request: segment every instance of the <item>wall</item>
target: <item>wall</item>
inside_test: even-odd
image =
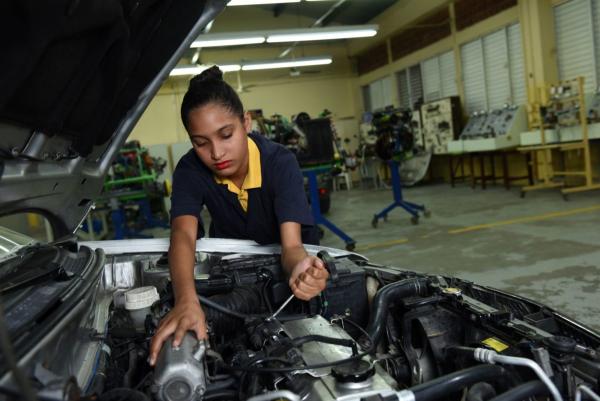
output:
[[[358,98],[354,94],[356,76],[354,72],[347,46],[344,41],[333,41],[298,44],[288,58],[311,56],[330,55],[334,59],[331,65],[300,68],[300,76],[290,77],[290,69],[281,69],[257,71],[243,71],[239,73],[225,73],[225,80],[236,89],[244,88],[238,93],[246,109],[262,109],[266,117],[276,113],[289,117],[301,111],[305,111],[312,115],[317,115],[326,108],[332,111],[336,119],[354,116],[356,107],[354,103]],[[187,135],[180,121],[180,105],[190,77],[169,77],[152,101],[131,134],[130,138],[140,140],[144,145],[167,144],[187,141]],[[274,18],[272,14],[258,7],[228,7],[215,21],[210,33],[267,29],[276,29],[308,27],[313,23],[313,19],[290,15],[284,15]],[[247,46],[236,48],[203,48],[200,53],[200,62],[204,64],[238,62],[242,60],[261,60],[277,58],[290,44],[263,46]],[[189,64],[188,60],[182,60],[181,64]],[[187,56],[191,58],[191,50]]]
[[[353,81],[355,78],[351,76],[310,77],[308,78],[290,78],[281,80],[261,81],[248,81],[247,90],[239,94],[246,109],[262,109],[265,116],[270,116],[276,113],[289,117],[303,110],[314,117],[326,108],[333,112],[335,119],[352,117],[354,113]],[[131,134],[130,139],[138,139],[146,146],[160,144],[181,142],[187,140],[187,135],[180,120],[180,110],[181,100],[188,84],[184,81],[166,83],[152,101]],[[226,80],[230,81],[236,77],[228,77]]]

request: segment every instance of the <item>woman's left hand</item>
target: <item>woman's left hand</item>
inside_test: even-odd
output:
[[[322,260],[314,256],[307,256],[298,263],[293,269],[290,276],[289,283],[291,290],[297,298],[308,301],[315,296],[320,294],[326,287],[326,282],[329,277],[329,274]]]

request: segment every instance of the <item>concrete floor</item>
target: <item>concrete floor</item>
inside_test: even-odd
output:
[[[423,272],[448,274],[518,294],[542,302],[591,327],[600,330],[600,207],[600,191],[571,195],[569,201],[564,201],[558,191],[541,191],[529,193],[525,199],[520,199],[518,189],[507,191],[500,187],[474,190],[464,184],[452,189],[447,183],[405,189],[404,196],[409,201],[425,204],[432,212],[431,219],[422,218],[419,225],[415,226],[410,223],[408,214],[399,208],[391,212],[387,222],[380,221],[377,229],[371,227],[372,215],[392,202],[391,190],[360,190],[334,192],[332,200],[332,211],[326,216],[357,241],[357,251],[374,262]],[[322,241],[323,246],[344,247],[344,242],[327,230]]]

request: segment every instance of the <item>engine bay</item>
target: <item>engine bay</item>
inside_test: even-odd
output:
[[[142,288],[156,288],[159,296],[142,320],[135,317],[116,300],[128,295],[128,291],[116,291],[106,338],[112,356],[107,356],[106,377],[102,390],[104,394],[128,389],[141,398],[169,401],[208,399],[386,400],[407,399],[485,400],[512,394],[567,399],[574,399],[581,386],[597,392],[600,378],[600,342],[583,328],[534,303],[453,278],[429,276],[371,264],[353,257],[335,258],[335,274],[321,296],[307,303],[296,299],[275,319],[268,318],[290,293],[277,256],[209,255],[196,266],[196,288],[208,322],[210,340],[198,342],[193,333],[187,333],[181,346],[174,349],[169,341],[164,345],[154,370],[147,364],[148,344],[159,321],[173,307],[173,295],[168,280],[168,263],[164,257],[141,267]],[[536,368],[524,365],[523,359]]]
[[[52,269],[12,276],[12,287],[3,290],[7,316],[19,314],[19,302],[36,296],[41,309],[40,291],[44,288],[68,288],[68,293],[56,292],[51,310],[60,311],[59,299],[71,310],[80,309],[79,316],[55,327],[63,329],[51,341],[42,337],[49,334],[42,314],[30,322],[21,315],[22,326],[13,340],[17,354],[38,353],[28,361],[33,377],[38,379],[39,394],[55,394],[55,399],[112,401],[116,400],[165,401],[206,400],[442,400],[516,400],[532,398],[562,400],[596,399],[600,386],[600,336],[593,331],[533,301],[456,278],[433,275],[373,264],[356,254],[347,253],[326,259],[331,273],[326,290],[308,302],[293,299],[275,319],[271,316],[291,294],[277,253],[252,254],[198,251],[194,284],[208,324],[208,340],[198,341],[192,332],[187,333],[179,347],[172,347],[172,336],[163,346],[154,367],[148,364],[150,342],[162,318],[174,307],[174,295],[170,284],[168,258],[160,252],[104,255],[103,251],[71,246],[56,246],[57,253],[46,247],[32,250],[22,261],[33,260],[38,253],[54,258]],[[85,283],[78,302],[66,301],[80,286],[77,282]],[[37,348],[29,340],[33,334],[38,334]],[[14,262],[10,271],[19,272],[18,263]],[[51,371],[54,379],[45,382]]]

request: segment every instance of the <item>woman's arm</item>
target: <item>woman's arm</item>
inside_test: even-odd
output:
[[[193,300],[197,302],[197,298],[194,281],[194,272],[196,240],[198,225],[197,217],[185,215],[174,218],[172,223],[169,254],[169,259],[170,271],[176,303]]]
[[[302,244],[301,231],[301,224],[293,222],[285,222],[280,225],[280,230],[282,253],[282,265],[286,273],[289,277],[289,284],[292,291],[297,298],[304,300],[309,300],[325,289],[327,280],[329,275],[322,261],[316,257],[308,255]]]
[[[169,261],[171,277],[175,299],[175,306],[161,321],[151,343],[150,352],[150,364],[154,365],[159,352],[165,340],[174,333],[173,346],[178,346],[187,331],[194,331],[198,339],[207,339],[207,332],[205,318],[196,293],[194,277],[195,250],[198,222],[197,217],[186,215],[173,218],[171,226],[171,236],[169,254]]]

